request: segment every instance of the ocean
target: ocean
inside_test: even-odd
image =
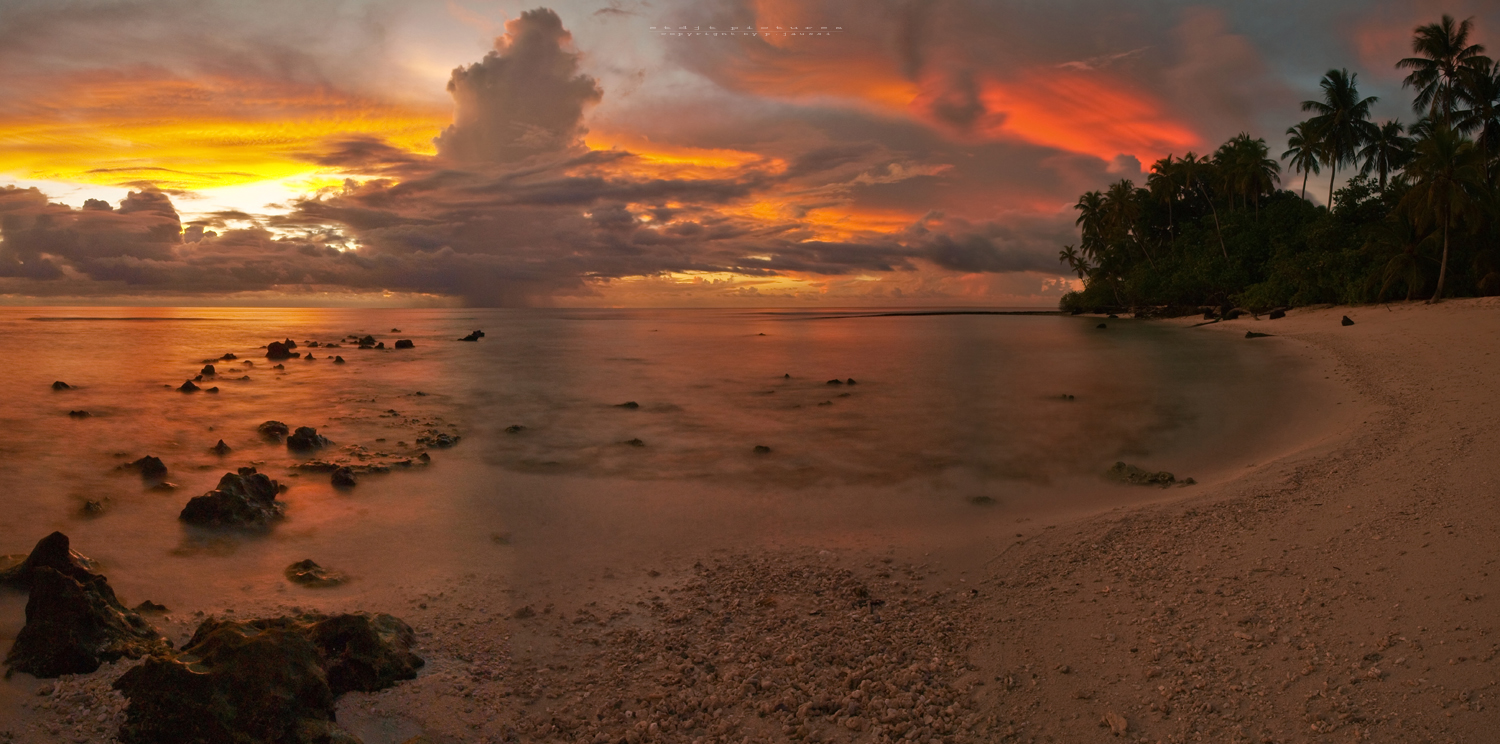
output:
[[[993,554],[1018,525],[1189,493],[1112,483],[1103,474],[1117,460],[1208,482],[1239,471],[1293,427],[1295,358],[1272,346],[1143,321],[1045,315],[891,314],[866,310],[610,310],[71,308],[0,308],[0,396],[0,554],[26,553],[40,537],[59,529],[96,562],[125,602],[158,601],[180,616],[288,607],[400,611],[391,605],[458,574],[519,587],[595,585],[710,551],[793,546]],[[286,486],[286,519],[261,533],[202,529],[178,521],[182,505],[240,467],[255,467]],[[315,428],[333,444],[306,456],[256,431],[267,420]],[[350,576],[344,587],[312,591],[288,583],[282,570],[305,557]],[[0,595],[0,649],[23,624],[24,595]],[[167,485],[154,484],[122,466],[149,454],[165,462]],[[308,460],[365,466],[353,488],[335,488],[326,469]],[[315,359],[266,360],[265,344],[287,338]],[[177,388],[229,353],[199,385],[219,392],[180,393]],[[372,335],[385,349],[360,349],[349,337]],[[456,340],[475,329],[486,334],[477,343]]]

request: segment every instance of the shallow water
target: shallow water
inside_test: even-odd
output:
[[[599,581],[714,548],[799,544],[864,547],[1004,543],[1015,522],[1040,515],[1101,510],[1165,493],[1110,484],[1099,475],[1118,459],[1205,480],[1240,468],[1294,421],[1280,414],[1294,398],[1290,362],[1271,347],[1144,322],[1047,316],[870,316],[866,313],[734,311],[110,309],[0,308],[0,397],[0,553],[22,553],[52,529],[69,533],[76,549],[95,558],[127,604],[150,598],[180,614],[288,606],[384,610],[446,577],[474,573],[514,587]],[[224,472],[252,464],[287,485],[288,518],[266,534],[212,532],[185,527],[175,517],[189,498],[212,488]],[[352,491],[334,490],[326,473],[296,471],[300,458],[255,431],[267,419],[316,428],[337,443],[318,457],[388,460],[429,452],[433,464],[363,477]],[[292,359],[275,371],[260,346],[282,338],[328,342],[364,333],[416,342],[410,350],[311,349],[317,360]],[[309,557],[355,577],[347,586],[318,592],[292,586],[281,575],[288,563]],[[155,490],[118,466],[148,453],[166,461],[175,490]],[[225,352],[241,361],[217,364],[219,394],[177,392],[174,388]],[[24,597],[0,596],[0,649],[19,630]],[[418,447],[417,436],[436,431],[461,435],[457,447]],[[454,340],[475,328],[488,334],[477,344]],[[208,451],[221,437],[234,450],[223,457]],[[104,503],[97,517],[81,513],[88,500]],[[55,393],[54,379],[76,387]]]

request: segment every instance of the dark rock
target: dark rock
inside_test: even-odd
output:
[[[179,515],[179,520],[199,526],[264,527],[283,516],[284,504],[276,500],[278,483],[248,467],[241,468],[239,473],[225,473],[216,489],[190,500]]]
[[[526,429],[523,425],[514,424],[505,428],[504,431],[507,433],[513,434],[518,433]]]
[[[414,342],[408,339],[403,339],[395,341],[395,349],[407,349],[414,348]]]
[[[92,415],[89,411],[83,410],[70,410],[68,413],[69,416],[75,418],[86,418]]]
[[[392,328],[390,332],[393,333],[399,333],[402,331],[398,328]]]
[[[178,486],[174,483],[163,481],[151,486],[150,490],[157,492],[171,492],[177,490]]]
[[[343,364],[346,362],[342,356],[335,356],[334,361],[335,364]]]
[[[379,342],[375,345],[374,349],[385,349],[385,346],[383,342]]]
[[[1250,331],[1247,331],[1244,337],[1248,339],[1257,338],[1269,337],[1273,334],[1262,333]]]
[[[106,510],[103,501],[93,500],[86,500],[80,510],[81,513],[86,516],[97,516],[101,514]]]
[[[153,456],[148,455],[120,467],[124,469],[130,469],[138,471],[143,479],[156,480],[166,478],[168,470],[163,461]]]
[[[1272,320],[1280,319],[1286,317],[1286,312],[1282,309],[1275,309],[1270,312],[1268,317]]]
[[[315,361],[316,357],[314,354],[308,353],[305,358],[306,361]]]
[[[211,448],[211,451],[222,456],[232,451],[232,448],[221,439],[220,438],[215,446]]]
[[[320,342],[316,341],[306,341],[303,345],[311,348],[321,346]]]
[[[634,447],[643,447],[647,444],[642,440],[638,438],[633,438],[622,443]]]
[[[622,404],[618,404],[615,406],[628,409],[637,409],[640,407],[638,403],[634,401],[628,401]]]
[[[367,335],[357,339],[358,345],[362,348],[367,348],[372,347],[376,344],[376,340],[372,335]]]
[[[215,375],[216,373],[215,367],[211,364],[206,364],[200,372],[200,375]]]
[[[1075,400],[1075,396],[1071,394],[1062,394],[1058,396],[1060,400],[1071,401]]]
[[[189,393],[198,392],[201,388],[191,380],[187,380],[182,385],[177,388],[178,392]]]
[[[333,486],[343,488],[349,488],[354,487],[357,483],[353,469],[347,467],[340,467],[334,470],[331,477],[331,482]]]
[[[211,394],[216,394],[220,392],[219,387],[215,386],[204,389],[204,392]]]
[[[789,373],[785,373],[783,377],[783,379],[791,379],[791,375]]]
[[[273,369],[278,370],[283,370],[285,369],[284,364],[277,364],[273,366]]]
[[[289,429],[287,425],[281,422],[273,420],[269,420],[259,425],[257,429],[261,436],[268,439],[278,440],[283,437],[287,436]]]
[[[1105,329],[1107,328],[1107,324],[1103,323],[1099,323],[1096,327],[1096,329]]]
[[[134,659],[151,654],[168,652],[170,645],[137,614],[125,608],[117,599],[104,576],[93,574],[76,577],[43,565],[32,572],[30,594],[26,608],[26,624],[17,635],[6,660],[9,672],[21,671],[37,677],[54,678],[64,674],[92,673],[103,663],[128,657]]]
[[[1248,312],[1239,308],[1233,308],[1224,313],[1222,317],[1225,320],[1234,320],[1244,315],[1248,314]]]
[[[310,559],[305,559],[292,564],[286,568],[284,574],[289,581],[305,586],[316,588],[323,588],[337,586],[345,582],[348,578],[341,573],[325,569]]]
[[[25,559],[18,564],[0,571],[0,585],[21,589],[30,588],[36,569],[50,568],[64,575],[83,580],[91,575],[95,565],[92,560],[70,549],[69,537],[60,532],[53,532],[39,541]]]
[[[286,439],[287,449],[298,450],[315,450],[332,444],[331,440],[318,434],[315,428],[309,427],[298,427],[294,433]]]
[[[300,356],[300,354],[291,352],[289,347],[285,344],[280,342],[273,342],[267,345],[267,349],[266,358],[275,361],[284,360]]]
[[[1341,320],[1341,326],[1351,326],[1355,324],[1354,321],[1347,316],[1343,316]]]
[[[1176,479],[1172,473],[1164,471],[1148,471],[1133,465],[1129,465],[1123,462],[1118,462],[1110,468],[1107,474],[1110,478],[1122,482],[1137,485],[1156,485],[1164,488],[1173,484]]]
[[[763,445],[757,445],[752,449],[753,453],[758,454],[767,454],[772,451],[770,447]]]
[[[227,353],[220,357],[220,361],[233,361],[239,359],[236,355],[232,353]]]
[[[60,391],[72,389],[72,386],[65,382],[61,381],[54,381],[51,386],[52,390],[56,391]]]
[[[203,380],[203,375],[201,374],[197,374],[193,379],[194,382],[202,382]]]
[[[1204,312],[1203,316],[1203,320],[1213,320],[1217,318],[1216,314],[1212,310]]]
[[[980,506],[987,506],[995,504],[997,502],[994,498],[987,495],[976,495],[968,498],[969,503]]]
[[[390,615],[307,615],[248,621],[206,620],[179,655],[153,657],[122,675],[115,685],[130,701],[119,737],[124,744],[204,744],[210,742],[310,744],[359,741],[334,725],[334,701],[348,691],[373,692],[393,686],[399,680],[413,679],[424,661],[410,652],[416,640],[410,627]]]
[[[1115,313],[1111,313],[1107,315],[1108,320],[1109,319],[1118,319],[1118,315],[1114,314]]]
[[[847,385],[855,385],[858,383],[853,378],[849,378],[845,381]]]
[[[144,600],[132,609],[137,613],[154,614],[164,614],[169,611],[167,607],[161,604],[148,600]]]
[[[457,435],[451,435],[444,433],[433,431],[429,432],[417,438],[417,443],[422,446],[430,446],[444,448],[454,446],[460,441],[461,437]]]
[[[482,331],[475,330],[466,336],[459,339],[459,341],[476,342],[485,335]]]
[[[293,349],[297,348],[297,343],[289,338],[288,338],[281,342],[286,349]]]

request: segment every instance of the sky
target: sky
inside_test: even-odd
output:
[[[1207,153],[1240,131],[1266,139],[1276,154],[1326,69],[1349,68],[1365,94],[1379,96],[1375,119],[1414,119],[1395,61],[1408,54],[1412,29],[1447,14],[1476,20],[1476,41],[1500,48],[1500,7],[1491,0],[1256,0],[1205,2],[1162,0],[556,0],[519,3],[457,0],[6,0],[0,4],[0,303],[662,307],[719,306],[939,306],[1050,307],[1077,283],[1056,258],[1061,246],[1077,242],[1074,205],[1080,193],[1126,178],[1142,183],[1150,163],[1166,154]]]

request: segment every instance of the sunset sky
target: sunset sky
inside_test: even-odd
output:
[[[1055,257],[1062,244],[1076,242],[1071,205],[1082,191],[1132,177],[1165,153],[1206,152],[1242,130],[1267,139],[1275,155],[1330,66],[1356,71],[1364,94],[1380,96],[1375,119],[1414,118],[1394,61],[1408,54],[1412,28],[1447,14],[1475,18],[1478,41],[1500,52],[1500,6],[1483,0],[1332,0],[980,2],[976,0],[552,0],[545,5],[471,0],[140,0],[136,2],[4,0],[0,10],[0,303],[554,305],[558,306],[921,305],[1050,306],[1073,284]],[[842,28],[825,36],[664,36],[652,26],[706,31],[750,26]]]

